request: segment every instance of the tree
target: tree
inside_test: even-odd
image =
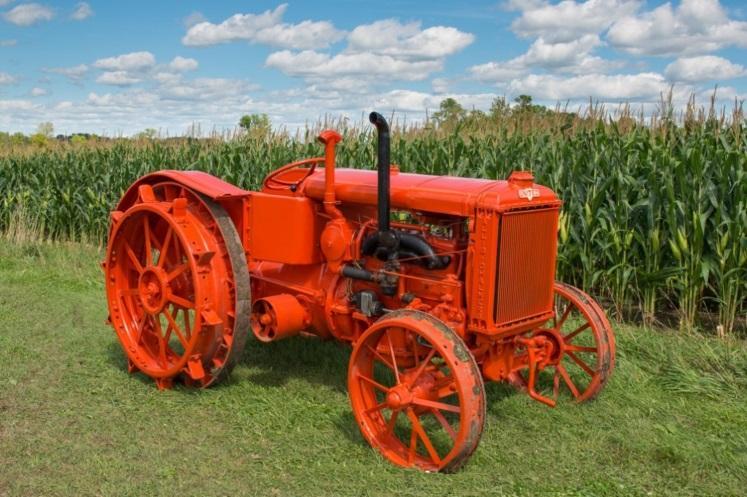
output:
[[[47,138],[51,138],[54,133],[54,127],[53,123],[49,122],[43,122],[38,125],[36,134],[42,135]]]
[[[269,117],[265,114],[251,114],[249,115],[243,115],[239,121],[239,127],[248,132],[254,132],[262,134],[267,133],[271,128]]]
[[[445,126],[450,127],[457,124],[466,117],[467,113],[465,109],[453,98],[447,98],[440,102],[439,111],[433,114],[433,119],[437,122],[439,126]]]

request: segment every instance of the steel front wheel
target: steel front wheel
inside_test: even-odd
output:
[[[604,312],[595,300],[581,290],[566,284],[555,282],[555,315],[545,328],[534,331],[532,337],[545,337],[550,351],[543,365],[545,373],[537,381],[544,384],[534,386],[539,390],[552,391],[552,398],[557,399],[562,388],[576,401],[581,402],[591,400],[599,394],[606,384],[614,368],[615,354],[615,342],[613,330]],[[527,386],[527,374],[520,376],[520,384]]]
[[[177,185],[141,185],[137,202],[124,212],[115,212],[105,261],[106,287],[111,322],[126,353],[131,371],[139,370],[156,380],[159,388],[168,388],[178,376],[191,385],[205,388],[222,377],[235,365],[245,340],[249,301],[247,268],[235,251],[238,236],[225,211],[217,204]],[[237,240],[230,240],[230,227]]]
[[[485,392],[481,375],[473,357],[459,336],[439,320],[425,313],[411,310],[399,310],[386,315],[369,328],[355,344],[349,365],[348,384],[353,411],[362,433],[369,443],[394,464],[430,471],[454,471],[466,462],[478,445],[485,422]]]

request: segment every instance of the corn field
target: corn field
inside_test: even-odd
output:
[[[688,119],[677,125],[666,119],[645,125],[600,117],[565,119],[541,126],[523,120],[501,123],[488,130],[398,129],[392,141],[392,160],[405,172],[503,179],[514,169],[532,169],[538,182],[552,187],[564,201],[559,233],[559,279],[573,283],[600,297],[615,318],[652,324],[677,321],[683,329],[723,330],[727,333],[744,328],[747,292],[747,125],[741,115],[734,120]],[[255,189],[270,170],[302,157],[320,155],[321,149],[310,130],[296,137],[281,132],[268,135],[204,139],[131,140],[121,139],[84,143],[0,148],[0,232],[11,228],[21,215],[45,238],[103,241],[107,233],[108,213],[128,186],[141,175],[160,169],[195,169],[205,171],[244,188]],[[375,165],[375,135],[365,128],[348,127],[337,154],[339,166],[371,168]]]

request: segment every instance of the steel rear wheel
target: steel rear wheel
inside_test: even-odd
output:
[[[386,315],[369,328],[356,343],[350,361],[348,379],[349,393],[354,414],[362,433],[369,443],[394,464],[430,471],[454,471],[466,462],[478,445],[485,422],[485,391],[481,375],[473,357],[459,336],[439,320],[425,313],[411,310],[399,310]]]
[[[249,309],[249,281],[243,249],[237,254],[238,235],[226,213],[220,205],[175,184],[141,185],[137,202],[124,212],[113,212],[105,269],[110,320],[127,355],[130,371],[138,370],[155,379],[159,388],[169,388],[178,376],[192,386],[206,387],[224,377],[237,361],[246,339]]]
[[[532,336],[545,336],[552,344],[551,360],[538,380],[542,381],[537,390],[552,391],[552,397],[557,399],[561,390],[566,392],[577,402],[584,402],[595,398],[604,387],[614,369],[615,353],[615,342],[613,330],[604,312],[595,300],[581,290],[567,284],[555,282],[555,316],[545,327],[534,332]],[[522,375],[520,382],[526,386],[526,375]]]

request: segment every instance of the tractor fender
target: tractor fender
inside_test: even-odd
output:
[[[206,196],[212,200],[217,201],[244,198],[251,193],[205,172],[197,171],[163,170],[142,176],[130,186],[118,203],[116,210],[123,211],[135,203],[138,193],[138,188],[143,184],[153,185],[164,182],[172,182],[177,183]]]

